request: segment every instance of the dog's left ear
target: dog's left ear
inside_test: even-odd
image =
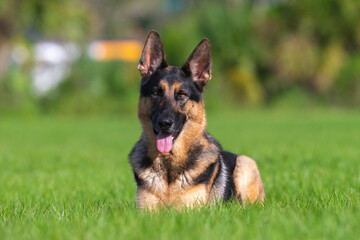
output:
[[[203,39],[195,48],[182,68],[185,73],[190,75],[195,83],[196,83],[201,90],[202,90],[205,85],[207,81],[211,79],[211,68],[212,62],[211,51],[211,47],[210,43],[208,39]]]

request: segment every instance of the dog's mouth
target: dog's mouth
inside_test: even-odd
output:
[[[156,136],[156,143],[158,151],[162,153],[168,153],[171,151],[176,140],[180,134],[187,120],[186,117],[180,119],[175,125],[168,130],[163,129],[159,129],[154,123],[153,125],[153,129],[154,133]]]
[[[173,144],[174,140],[175,140],[174,136],[170,133],[165,132],[161,131],[156,135],[157,143],[157,148],[159,152],[164,153],[168,153],[171,151]]]
[[[173,145],[175,141],[179,135],[182,129],[182,125],[181,128],[176,131],[172,133],[164,131],[158,131],[154,129],[153,129],[156,136],[156,142],[158,151],[162,153],[169,153],[172,149]]]

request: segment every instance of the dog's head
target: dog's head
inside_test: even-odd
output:
[[[188,125],[189,131],[184,134],[190,137],[195,136],[197,131],[205,130],[205,123],[202,99],[202,94],[205,84],[211,77],[211,48],[210,43],[207,39],[203,39],[196,47],[190,55],[188,59],[182,67],[168,66],[162,42],[157,32],[151,31],[148,36],[139,63],[138,68],[141,74],[141,86],[139,106],[139,117],[144,129],[148,134],[156,138],[156,144],[159,152],[166,153],[171,151],[174,143]]]

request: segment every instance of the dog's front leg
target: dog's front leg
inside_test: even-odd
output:
[[[161,199],[155,194],[148,190],[144,188],[139,187],[137,190],[137,204],[139,207],[139,208],[147,210],[154,210],[163,205]]]

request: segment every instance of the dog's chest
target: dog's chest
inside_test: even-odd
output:
[[[138,174],[140,178],[144,181],[146,187],[149,188],[157,193],[168,194],[173,194],[180,191],[184,190],[186,187],[190,186],[193,182],[192,176],[190,175],[188,171],[181,166],[178,166],[172,163],[173,159],[165,157],[157,157],[153,162],[152,166],[145,169]]]
[[[199,203],[203,203],[207,202],[209,195],[208,187],[204,184],[194,184],[194,181],[189,172],[187,171],[179,172],[176,176],[173,172],[173,176],[166,170],[160,170],[160,172],[158,168],[149,168],[142,172],[141,177],[146,181],[145,185],[147,190],[153,193],[158,199],[161,203],[166,204],[173,204],[177,205],[180,204],[184,204],[189,206],[197,202]]]
[[[207,148],[192,148],[184,155],[178,155],[170,154],[166,156],[160,155],[154,158],[147,157],[152,154],[144,151],[139,143],[134,149],[130,156],[130,160],[134,171],[138,186],[138,202],[153,202],[159,201],[165,204],[192,203],[200,201],[204,203],[208,201],[212,187],[212,183],[219,169],[218,158],[218,150],[217,146],[213,145]]]

